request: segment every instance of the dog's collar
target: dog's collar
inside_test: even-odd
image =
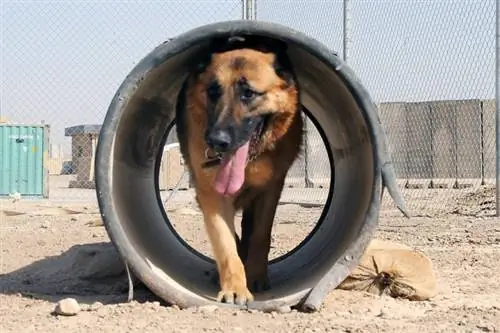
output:
[[[222,160],[222,155],[223,154],[219,153],[214,154],[216,155],[210,156],[210,150],[208,147],[205,151],[205,162],[202,163],[202,168],[208,168],[216,166],[220,164]]]
[[[210,150],[207,148],[205,151],[205,162],[202,163],[202,168],[208,168],[216,166],[220,164],[222,160],[223,156],[223,154],[219,153],[214,154],[216,155],[210,156]],[[261,152],[256,152],[254,153],[249,153],[249,157],[247,159],[246,165],[247,165],[259,157],[260,153]],[[253,142],[255,146],[258,141],[254,142]]]

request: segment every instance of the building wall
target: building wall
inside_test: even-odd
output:
[[[495,175],[495,100],[485,100],[473,100],[408,102],[392,102],[377,104],[382,125],[386,132],[396,174],[400,180],[409,181],[417,180],[434,184],[449,183],[451,179],[455,184],[465,181],[474,180],[482,183],[491,181]],[[311,121],[307,121],[307,137],[303,145],[304,149],[302,154],[288,173],[287,186],[302,187],[328,186],[332,173],[326,150],[318,131]],[[77,182],[84,184],[95,181],[93,168],[97,135],[80,134],[73,137],[73,163],[77,173]],[[165,152],[160,177],[160,189],[168,189],[173,188],[185,170],[178,149],[172,149]],[[166,143],[176,142],[175,132]]]

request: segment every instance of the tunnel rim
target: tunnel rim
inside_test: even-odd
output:
[[[299,31],[276,23],[261,21],[230,20],[203,25],[179,35],[175,38],[159,45],[141,59],[125,78],[117,90],[109,106],[101,128],[94,165],[96,172],[95,180],[98,205],[109,237],[123,261],[129,265],[132,271],[156,293],[164,288],[155,281],[156,275],[139,256],[121,226],[112,195],[113,183],[113,163],[115,136],[122,114],[135,91],[139,87],[141,80],[165,60],[202,42],[208,38],[225,37],[244,34],[251,35],[261,35],[294,43],[335,70],[357,105],[365,121],[372,149],[373,169],[373,188],[367,209],[365,220],[361,225],[361,231],[343,252],[355,260],[339,263],[347,266],[357,264],[361,257],[359,253],[365,249],[378,221],[379,204],[378,195],[375,190],[380,188],[381,174],[379,120],[371,98],[354,73],[334,52],[315,39]],[[173,295],[169,301],[184,307],[215,303],[204,296],[192,297],[188,295],[191,291],[182,286],[181,295]],[[329,196],[334,189],[330,185]],[[298,297],[302,298],[305,292],[301,292]],[[274,300],[264,301],[272,304]]]

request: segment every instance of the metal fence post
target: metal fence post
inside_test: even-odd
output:
[[[248,1],[244,0],[241,0],[241,5],[242,5],[241,9],[242,13],[242,19],[245,20],[247,19],[247,13],[246,8],[247,4],[246,2]]]
[[[500,100],[499,102],[500,94],[500,0],[496,0],[496,17],[495,52],[496,61],[495,84],[495,106],[496,110],[495,112],[496,124],[495,128],[496,146],[495,152],[496,156],[496,216],[499,217],[500,215],[500,136]]]
[[[351,1],[349,0],[344,0],[343,3],[343,60],[347,62],[349,56],[351,40],[351,16],[350,18],[351,10]]]
[[[257,15],[256,10],[256,0],[243,0],[244,12],[244,19],[249,20],[255,20]]]

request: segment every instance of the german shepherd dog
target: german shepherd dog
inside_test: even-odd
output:
[[[192,178],[196,194],[196,200],[203,214],[205,226],[216,262],[220,289],[216,300],[220,302],[243,305],[253,301],[253,293],[269,289],[268,270],[268,259],[273,221],[287,172],[301,150],[303,124],[298,84],[290,61],[287,57],[285,43],[253,37],[232,41],[214,42],[208,57],[190,74],[184,83],[179,94],[176,107],[176,126],[181,152]],[[235,232],[235,212],[242,209],[241,240]]]

